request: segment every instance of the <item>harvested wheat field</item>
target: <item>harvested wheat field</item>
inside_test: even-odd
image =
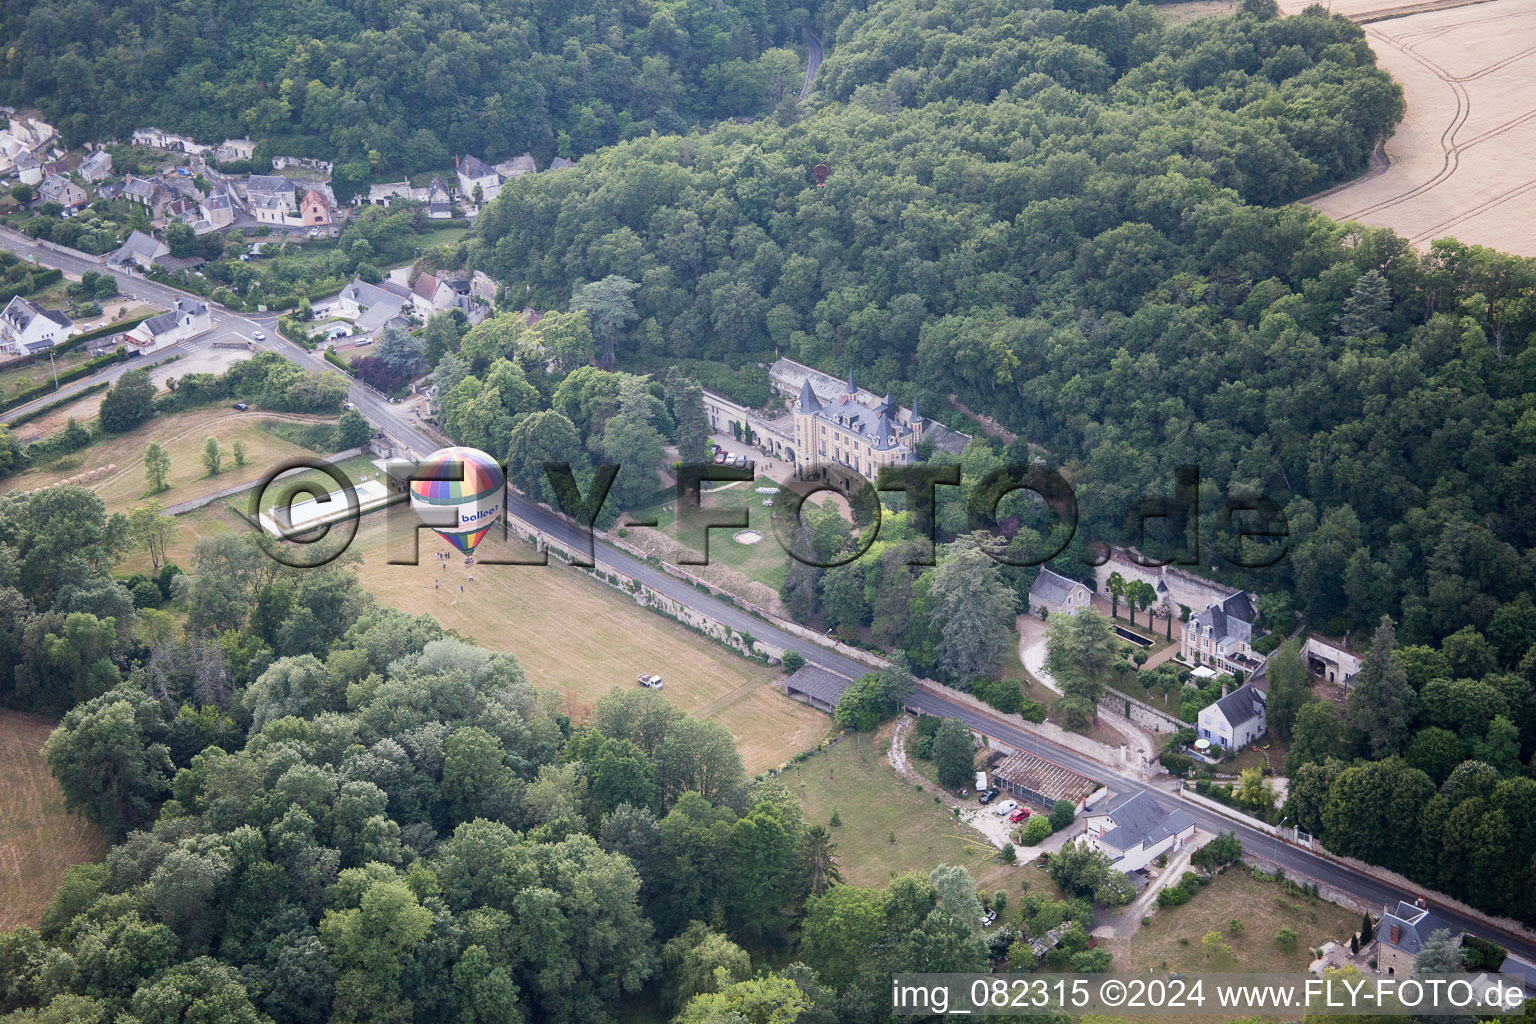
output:
[[[534,686],[564,690],[578,719],[591,704],[614,687],[634,687],[638,672],[661,674],[666,697],[689,715],[716,720],[732,733],[749,773],[776,766],[824,739],[831,725],[827,715],[784,696],[773,684],[778,671],[747,660],[649,610],[577,570],[555,562],[548,566],[480,565],[471,580],[459,553],[427,531],[422,531],[418,566],[387,565],[385,515],[366,516],[351,549],[364,556],[360,572],[363,585],[383,602],[411,613],[429,612],[445,626],[487,648],[514,652]],[[479,547],[482,558],[526,558],[530,549],[513,550],[494,532]],[[433,558],[438,551],[451,555],[445,563]]]
[[[105,854],[107,845],[97,828],[86,820],[65,810],[64,796],[48,770],[40,748],[57,723],[44,717],[0,709],[0,931],[9,930],[22,923],[35,924],[55,891],[69,865],[96,860]]]
[[[1343,0],[1332,9],[1368,23],[1364,30],[1381,66],[1404,87],[1406,116],[1370,173],[1356,181],[1313,197],[1308,204],[1336,219],[1393,229],[1423,250],[1436,238],[1449,237],[1527,256],[1536,256],[1536,168],[1536,92],[1529,87],[1536,68],[1536,0],[1499,0],[1440,8],[1397,18],[1392,14],[1425,6],[1422,1],[1392,4],[1389,0]],[[1289,0],[1283,7],[1291,13],[1304,6],[1300,0]]]

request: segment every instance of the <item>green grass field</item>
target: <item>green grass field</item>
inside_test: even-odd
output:
[[[671,540],[703,554],[705,548],[705,537],[708,533],[708,552],[711,562],[718,561],[777,591],[783,584],[787,569],[786,555],[773,535],[772,506],[764,506],[762,502],[775,500],[773,495],[756,493],[757,486],[777,486],[765,477],[756,482],[724,485],[703,492],[702,504],[705,509],[746,510],[748,528],[762,536],[756,543],[748,544],[733,539],[738,530],[718,527],[707,531],[701,526],[679,527],[673,492],[668,491],[668,499],[660,504],[631,513],[636,520],[655,516],[658,531]],[[648,528],[630,528],[642,534]]]
[[[827,825],[835,809],[842,823],[831,830],[837,847],[839,868],[846,883],[881,888],[895,875],[911,870],[928,871],[941,864],[965,865],[981,889],[1006,888],[1016,895],[1022,881],[1055,894],[1054,886],[1045,874],[1032,866],[1002,864],[982,835],[957,820],[947,807],[934,801],[934,797],[898,777],[886,756],[892,728],[889,724],[873,734],[854,734],[778,776],[800,800],[807,823]]]

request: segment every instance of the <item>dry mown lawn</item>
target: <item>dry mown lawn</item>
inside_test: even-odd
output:
[[[94,825],[65,810],[64,796],[48,770],[40,749],[56,724],[47,718],[0,709],[0,932],[24,923],[35,924],[62,879],[66,866],[102,858],[108,846]]]
[[[44,488],[99,471],[95,479],[77,480],[102,495],[110,512],[122,511],[148,500],[149,485],[144,471],[143,454],[150,441],[158,441],[170,456],[169,489],[153,496],[165,506],[259,479],[279,465],[298,459],[314,459],[316,455],[261,428],[261,422],[277,420],[308,423],[328,421],[326,417],[237,412],[222,404],[216,407],[156,417],[134,431],[110,437],[67,458],[66,463],[81,462],[65,470],[46,465],[0,482],[0,490]],[[208,436],[217,437],[224,454],[223,472],[210,478],[200,458]],[[244,443],[248,460],[242,468],[234,465],[233,446],[237,440]]]
[[[954,818],[951,812],[926,793],[898,777],[885,755],[890,743],[891,725],[873,734],[854,734],[778,776],[800,798],[807,823],[827,825],[835,808],[843,824],[831,830],[837,846],[839,867],[845,883],[881,888],[895,875],[911,870],[928,871],[941,864],[960,864],[968,869],[981,889],[1006,889],[1016,899],[1022,879],[1055,894],[1054,886],[1046,875],[1033,867],[1003,865],[981,835]]]
[[[1279,883],[1255,881],[1248,868],[1231,867],[1182,906],[1159,910],[1152,916],[1152,924],[1133,933],[1129,958],[1117,952],[1116,969],[1139,971],[1168,969],[1198,973],[1217,971],[1236,972],[1304,971],[1312,958],[1309,950],[1331,939],[1347,942],[1359,925],[1360,915],[1331,903],[1296,892],[1288,892]],[[1201,951],[1201,937],[1212,931],[1218,931],[1232,952],[1232,957],[1218,952],[1208,961]],[[1300,936],[1295,953],[1285,954],[1275,945],[1274,936],[1281,927],[1289,927]],[[1229,932],[1232,919],[1242,922],[1243,931],[1235,936]]]
[[[780,765],[795,754],[820,742],[830,727],[828,716],[784,696],[772,685],[776,670],[748,661],[654,613],[578,571],[554,562],[548,566],[480,565],[471,582],[458,552],[428,532],[421,533],[419,566],[386,565],[384,515],[367,516],[352,549],[364,556],[361,574],[364,586],[386,603],[411,613],[427,612],[452,629],[486,647],[514,652],[534,685],[566,691],[577,715],[614,687],[633,687],[639,671],[663,675],[666,697],[690,715],[716,720],[733,734],[749,773]],[[514,552],[499,539],[488,538],[479,548],[482,558],[529,557],[526,547]],[[453,556],[445,563],[433,559],[439,550]]]

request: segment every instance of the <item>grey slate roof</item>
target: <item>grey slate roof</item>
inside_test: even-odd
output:
[[[1264,702],[1261,692],[1257,690],[1249,683],[1245,683],[1214,703],[1232,727],[1236,727],[1260,715],[1258,708],[1263,706]]]
[[[552,170],[575,167],[575,162],[569,159],[557,156],[551,162],[549,169]]]
[[[862,405],[851,396],[856,394],[856,389],[836,402],[827,405],[819,413],[820,418],[843,425],[868,440],[871,446],[878,450],[886,450],[894,447],[911,430],[906,425],[896,426],[885,412]]]
[[[163,243],[140,231],[134,229],[117,252],[123,256],[138,255],[147,260],[153,260],[156,256],[166,254],[169,250]]]
[[[17,295],[11,299],[0,314],[6,320],[10,322],[19,330],[24,330],[34,319],[41,317],[65,328],[72,326],[73,321],[61,311],[44,309]]]
[[[292,193],[295,189],[295,183],[283,176],[251,174],[247,181],[247,194],[256,193]]]
[[[798,411],[803,414],[813,414],[821,411],[822,405],[816,395],[808,378],[803,382],[799,398]]]
[[[175,328],[181,315],[186,314],[200,316],[206,313],[207,308],[205,304],[189,300],[178,299],[172,309],[145,320],[142,325],[154,336],[167,332]]]
[[[1525,988],[1529,991],[1536,991],[1536,965],[1513,954],[1508,954],[1498,969],[1498,973],[1518,976],[1523,979]]]
[[[1104,844],[1123,851],[1140,846],[1150,846],[1193,825],[1193,819],[1182,807],[1168,811],[1144,790],[1129,794],[1123,794],[1094,809],[1093,815],[1107,814],[1115,824],[1115,828],[1103,834],[1100,839]]]
[[[1434,932],[1442,929],[1450,931],[1454,937],[1458,930],[1426,910],[1406,901],[1400,901],[1395,909],[1384,914],[1376,932],[1379,941],[1410,954],[1416,953],[1428,940]],[[1391,929],[1394,924],[1400,929],[1397,942],[1391,941]]]
[[[471,154],[463,157],[458,169],[466,178],[475,179],[492,176],[499,176],[499,172],[487,165],[480,159]]]
[[[1257,615],[1252,603],[1244,591],[1227,597],[1219,604],[1214,604],[1192,617],[1192,623],[1202,630],[1208,624],[1211,628],[1211,636],[1214,642],[1229,637],[1249,644],[1261,631],[1256,629],[1254,625]]]
[[[1078,583],[1047,568],[1043,568],[1030,590],[1030,596],[1043,602],[1059,606],[1064,603]]]
[[[842,695],[852,683],[850,679],[813,665],[807,663],[786,680],[786,689],[800,693],[830,705],[835,705]]]

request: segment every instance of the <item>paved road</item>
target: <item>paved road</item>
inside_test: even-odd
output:
[[[817,35],[806,28],[804,34],[807,45],[808,61],[807,70],[802,88],[799,94],[799,100],[803,102],[807,97],[811,89],[814,78],[824,57],[823,44]]]
[[[618,570],[678,603],[702,612],[737,631],[747,632],[773,646],[796,650],[810,662],[854,679],[868,670],[868,666],[770,624],[599,541],[593,546],[596,564]],[[1181,803],[1200,827],[1212,832],[1234,831],[1248,849],[1274,860],[1287,870],[1323,882],[1378,907],[1421,894],[1402,891],[1372,876],[1326,860],[1303,848],[1287,844],[1193,803]],[[1160,793],[1167,802],[1168,793],[1131,776],[1109,771],[1105,766],[933,692],[918,691],[908,703],[926,713],[955,718],[1015,748],[1030,751],[1109,784],[1114,793],[1142,790]],[[440,447],[405,409],[358,384],[348,395],[372,422],[420,458]],[[507,512],[546,535],[574,545],[584,544],[582,533],[565,520],[518,496],[508,495]],[[1455,927],[1485,935],[1526,958],[1536,957],[1536,943],[1492,931],[1482,924],[1443,908],[1435,912]],[[275,334],[256,344],[279,353],[310,370],[335,369],[321,358]],[[215,308],[216,331],[244,337],[258,329],[258,319]],[[136,297],[152,298],[167,305],[180,292],[162,285],[118,274],[121,287],[131,286]],[[42,262],[72,270],[62,255],[14,241],[10,232],[0,232],[0,245],[24,255],[30,250]],[[101,269],[95,265],[82,265],[79,269]]]

